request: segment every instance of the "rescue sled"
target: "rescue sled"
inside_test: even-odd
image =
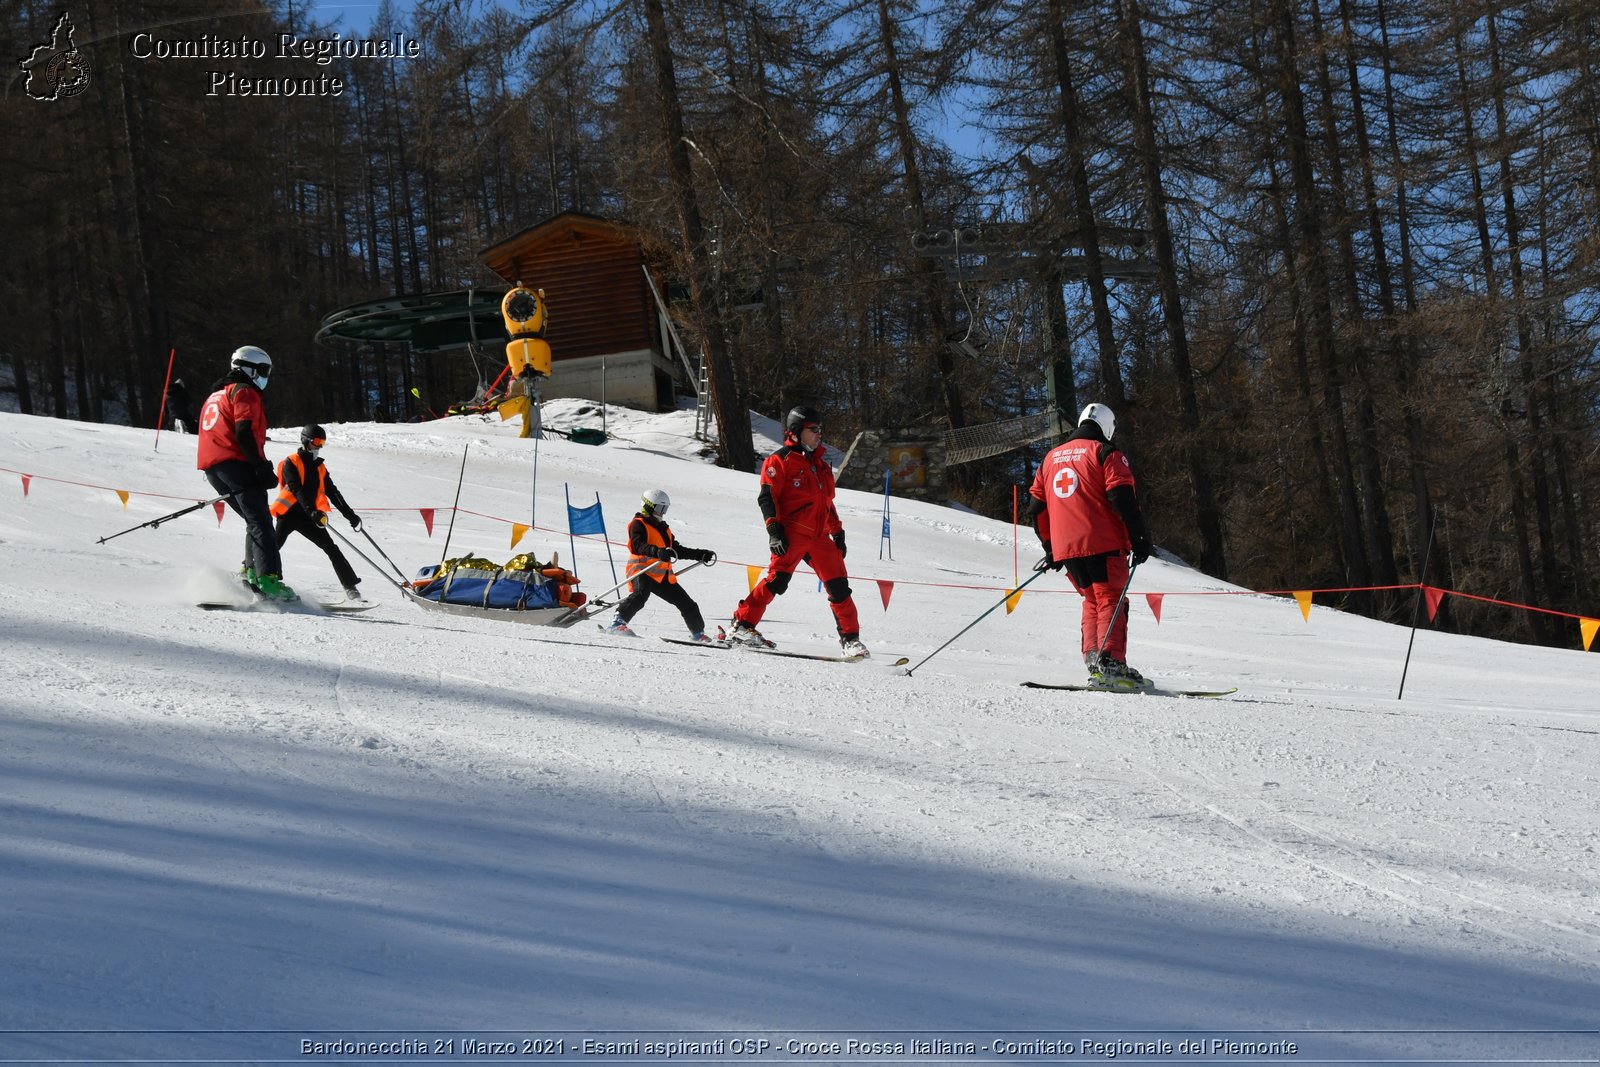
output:
[[[502,565],[471,554],[421,569],[413,580],[400,588],[407,599],[425,609],[459,616],[496,619],[538,625],[570,626],[611,605],[590,599],[576,589],[580,579],[554,562],[540,564],[531,553],[524,553]]]

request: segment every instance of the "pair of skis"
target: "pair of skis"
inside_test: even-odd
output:
[[[1058,684],[1027,681],[1020,684],[1028,688],[1082,692],[1122,693],[1175,697],[1202,698],[1218,698],[1227,696],[1237,692],[1237,687],[1214,690],[1170,690],[1153,686],[1137,687],[1124,687],[1111,685],[1087,683],[1077,684]]]
[[[710,649],[721,649],[744,648],[756,654],[806,659],[827,662],[865,662],[871,657],[861,656],[833,655],[824,653],[813,653],[785,650],[767,646],[737,644],[727,641],[717,641],[705,643],[683,638],[661,637],[663,641],[670,643]],[[900,657],[893,660],[878,660],[890,666],[901,666],[910,662],[908,657]]]

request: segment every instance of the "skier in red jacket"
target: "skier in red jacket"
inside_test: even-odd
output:
[[[1126,664],[1127,612],[1119,609],[1130,577],[1129,552],[1136,567],[1153,552],[1148,530],[1138,502],[1134,478],[1128,457],[1112,443],[1116,420],[1110,407],[1093,402],[1083,409],[1075,432],[1046,456],[1029,491],[1034,500],[1029,511],[1046,553],[1036,568],[1065,570],[1076,590],[1084,597],[1081,616],[1081,646],[1092,682],[1124,687],[1144,687],[1147,683],[1141,674]]]
[[[797,566],[808,561],[826,589],[845,656],[862,658],[870,654],[860,640],[858,617],[844,562],[846,547],[843,528],[834,503],[835,487],[832,469],[823,456],[821,415],[813,408],[803,406],[792,409],[785,420],[785,444],[763,462],[758,500],[765,521],[771,557],[767,573],[736,609],[731,640],[740,644],[773,646],[756,628],[773,598],[785,591]]]
[[[262,394],[272,369],[271,356],[256,346],[242,346],[231,355],[229,375],[218,381],[201,410],[197,465],[217,493],[226,496],[228,505],[246,522],[244,580],[268,599],[289,601],[297,598],[293,590],[282,583],[281,560],[267,501],[267,491],[277,486],[277,474],[264,452],[267,424]]]

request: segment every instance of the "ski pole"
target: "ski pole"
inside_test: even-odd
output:
[[[381,548],[366,529],[366,525],[363,521],[360,531],[372,545],[379,554],[395,571],[398,576],[403,580],[407,580],[404,573]]]
[[[156,528],[170,520],[203,508],[229,499],[232,494],[225,494],[206,501],[203,501],[177,511],[126,529],[114,534],[98,538],[96,544],[102,544],[110,540],[143,528]]]
[[[636,578],[648,573],[656,568],[662,561],[657,561],[637,574],[629,577],[616,585],[603,592],[590,597],[584,606],[594,605],[598,606],[604,597],[613,593],[632,582]],[[698,560],[685,565],[676,572],[680,575],[695,567],[702,565]]]
[[[1097,660],[1103,655],[1106,644],[1115,625],[1138,565],[1134,562],[1130,567],[1128,577],[1114,610],[1109,624],[1100,641],[1096,654]]]
[[[908,677],[915,671],[1001,606],[1014,595],[1042,576],[1049,568],[1036,570],[1034,575],[1013,590],[1008,591],[1006,595],[952,637],[915,665],[906,669],[905,673]]]
[[[324,528],[337,537],[366,562],[383,578],[398,589],[403,591],[404,587],[401,583],[390,577],[350,539],[340,531],[330,525]],[[382,554],[381,547],[377,550]],[[373,547],[377,547],[375,540]],[[389,565],[394,566],[391,560]],[[385,554],[384,559],[389,559]],[[395,571],[399,573],[397,566]],[[401,578],[405,580],[402,573]]]

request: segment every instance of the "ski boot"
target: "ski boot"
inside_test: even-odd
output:
[[[767,639],[754,627],[746,623],[736,621],[732,633],[728,639],[731,643],[751,647],[760,647],[771,648],[775,647],[775,643]]]
[[[344,589],[345,597],[345,602],[354,605],[367,603],[365,599],[362,595],[357,587],[351,586]]]
[[[870,652],[856,635],[841,635],[841,645],[842,653],[845,657],[857,659],[870,657]]]
[[[255,589],[264,597],[270,600],[282,602],[291,602],[299,599],[292,588],[285,585],[279,575],[271,574],[265,574],[258,577]]]
[[[1103,683],[1115,688],[1128,689],[1140,689],[1149,687],[1151,683],[1139,672],[1122,661],[1109,656],[1101,656],[1099,665]]]
[[[613,635],[635,637],[637,635],[620,616],[617,616],[610,625],[603,628],[605,633]]]
[[[718,643],[714,639],[705,633],[704,630],[691,635],[689,640],[695,643],[708,645]]]

